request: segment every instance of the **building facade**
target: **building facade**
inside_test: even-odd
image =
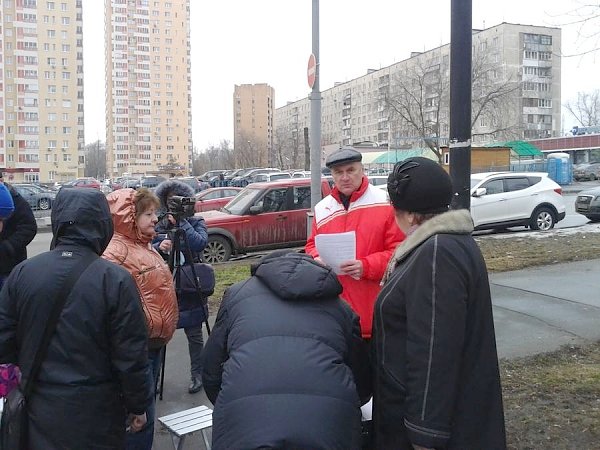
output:
[[[253,167],[278,166],[280,162],[275,160],[273,149],[274,108],[275,92],[273,88],[266,84],[243,84],[234,86],[233,102],[234,118],[234,149],[237,167]]]
[[[118,176],[124,174],[190,174],[192,165],[191,103],[191,90],[189,0],[105,0],[106,80],[106,122],[107,170],[110,176]]]
[[[344,83],[336,83],[333,87],[322,92],[322,147],[334,145],[340,146],[366,143],[385,148],[440,147],[447,144],[449,131],[449,104],[450,44],[424,52],[415,52],[407,59],[378,70],[368,70],[366,75]],[[479,145],[498,140],[545,138],[559,135],[561,128],[561,30],[556,28],[504,23],[484,30],[474,30],[472,40],[473,49],[472,142]],[[275,109],[275,146],[287,155],[297,155],[296,165],[302,165],[304,152],[303,129],[310,126],[310,100],[306,98]]]
[[[83,49],[82,0],[41,1],[37,0],[3,0],[0,6],[1,25],[0,34],[0,170],[6,173],[5,179],[12,182],[44,182],[68,180],[84,175]]]

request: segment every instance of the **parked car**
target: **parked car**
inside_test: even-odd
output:
[[[166,178],[161,176],[145,176],[141,178],[140,187],[144,187],[147,188],[152,189],[156,187],[162,182],[166,180]]]
[[[81,177],[83,178],[78,178],[74,180],[63,183],[62,187],[92,188],[100,190],[101,186],[100,182],[96,179],[91,177]]]
[[[232,255],[261,250],[299,246],[305,244],[307,237],[307,212],[310,208],[311,197],[310,192],[310,179],[305,178],[295,179],[291,178],[268,183],[252,183],[245,188],[219,211],[210,211],[200,214],[205,220],[208,231],[208,243],[203,253],[204,261],[208,263],[217,263],[229,260]],[[324,179],[321,184],[323,197],[331,192],[330,182]]]
[[[566,208],[560,185],[550,179],[547,173],[539,172],[492,172],[471,175],[471,213],[476,230],[485,229],[503,229],[515,226],[525,226],[535,230],[547,231],[566,216]]]
[[[369,183],[375,186],[386,186],[387,189],[387,184],[388,176],[378,175],[369,175],[368,177]]]
[[[197,178],[192,176],[188,176],[190,177],[179,177],[173,178],[188,185],[194,189],[194,192],[197,193],[201,191],[201,185]]]
[[[245,172],[241,175],[236,177],[231,180],[231,185],[238,187],[244,187],[248,185],[251,177],[257,174],[264,173],[276,172],[280,172],[280,169],[274,168],[256,168]]]
[[[202,191],[196,194],[195,212],[201,212],[221,209],[220,208],[225,205],[242,190],[242,188],[236,187],[218,187],[216,188],[210,188]]]
[[[582,164],[574,168],[573,174],[573,178],[578,181],[588,180],[593,181],[600,178],[600,163],[591,163],[587,164]]]
[[[11,184],[23,198],[28,202],[32,209],[37,210],[50,210],[55,199],[57,192],[48,190],[34,184]]]
[[[577,196],[575,203],[575,211],[578,213],[583,215],[593,222],[600,222],[600,187],[594,187],[596,188],[587,189],[580,192]]]
[[[294,171],[292,175],[292,178],[310,178],[311,174],[311,172],[309,171]]]
[[[292,178],[290,172],[271,172],[267,173],[259,173],[252,176],[248,179],[248,183],[265,182],[270,182],[282,179]]]
[[[200,177],[201,180],[209,183],[213,183],[218,179],[220,175],[225,173],[225,169],[216,169],[214,170],[210,170],[202,174]]]

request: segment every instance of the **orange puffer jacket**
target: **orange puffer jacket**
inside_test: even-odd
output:
[[[142,235],[136,225],[135,220],[134,189],[122,189],[111,193],[107,196],[114,225],[114,235],[102,256],[106,259],[122,266],[132,274],[140,294],[143,310],[145,314],[149,338],[149,349],[156,349],[162,347],[172,338],[178,319],[178,312],[177,301],[170,270],[160,255],[150,245],[151,237]]]

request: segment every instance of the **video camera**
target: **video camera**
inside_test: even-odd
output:
[[[195,212],[195,205],[196,199],[192,197],[172,196],[167,201],[167,205],[168,209],[167,214],[170,214],[177,220],[184,218],[192,217]]]

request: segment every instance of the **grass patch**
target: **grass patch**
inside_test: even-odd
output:
[[[214,264],[215,278],[216,284],[214,294],[209,299],[209,310],[211,314],[215,314],[217,311],[222,299],[225,290],[232,285],[249,277],[250,275],[250,263],[246,263]]]
[[[527,358],[500,361],[508,442],[510,449],[587,449],[598,448],[600,441],[600,342],[583,347],[575,346],[567,346],[555,352]]]
[[[515,270],[532,267],[567,262],[600,258],[600,233],[576,233],[568,235],[556,234],[548,237],[536,238],[530,236],[524,237],[497,238],[491,237],[479,237],[475,238],[483,253],[489,272],[499,272]]]

